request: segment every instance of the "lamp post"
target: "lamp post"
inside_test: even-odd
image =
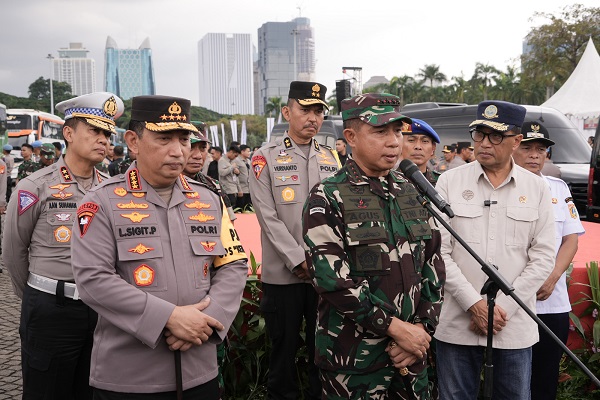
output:
[[[50,111],[51,114],[54,114],[54,108],[53,87],[53,72],[54,70],[53,65],[53,61],[54,57],[50,54],[48,54],[46,58],[50,60],[50,80],[49,78],[50,86],[50,100],[51,104]]]

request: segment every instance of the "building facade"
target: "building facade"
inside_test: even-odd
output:
[[[296,80],[311,81],[315,80],[315,47],[314,32],[310,24],[310,18],[299,17],[289,22],[267,22],[258,29],[258,90],[259,94],[258,109],[258,114],[264,114],[266,105],[270,98],[280,97],[283,103],[287,102],[287,97],[290,82]]]
[[[222,114],[254,114],[253,83],[253,48],[250,34],[207,33],[198,43],[199,73],[199,100],[201,106]]]
[[[96,91],[96,83],[95,60],[87,57],[88,50],[83,47],[82,43],[69,43],[69,47],[58,49],[59,57],[52,60],[53,66],[53,80],[68,83],[71,87],[71,91],[73,95],[78,96],[94,92]]]
[[[154,95],[156,92],[151,48],[149,38],[145,39],[138,49],[119,49],[114,39],[109,36],[107,39],[105,51],[105,83],[104,87],[105,91],[111,92],[116,94],[124,100],[141,95]]]

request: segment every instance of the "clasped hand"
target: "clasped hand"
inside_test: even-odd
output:
[[[427,351],[430,346],[431,337],[426,331],[422,324],[413,324],[406,322],[394,317],[387,333],[394,340],[385,348],[394,366],[399,369],[409,366],[423,359],[427,356]]]
[[[201,345],[207,341],[213,333],[214,329],[220,331],[225,328],[219,321],[202,312],[210,304],[210,299],[207,295],[201,302],[192,305],[182,306],[176,306],[167,322],[165,331],[166,341],[171,351],[177,350],[184,351],[188,350],[194,345]]]

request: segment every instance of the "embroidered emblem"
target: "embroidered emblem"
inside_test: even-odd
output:
[[[114,193],[119,196],[122,197],[124,197],[127,193],[126,189],[122,187],[118,187],[114,189]]]
[[[309,212],[309,215],[311,215],[315,213],[318,213],[325,214],[325,208],[321,207],[313,207],[315,208],[311,208]]]
[[[139,243],[136,247],[129,249],[128,252],[136,253],[141,255],[154,250],[154,248],[145,246],[141,243]]]
[[[183,174],[180,174],[180,178],[181,184],[184,189],[184,190],[188,191],[192,191],[192,189],[187,181],[187,180]]]
[[[368,207],[368,202],[365,202],[361,197],[356,204],[357,207],[361,209],[364,209]]]
[[[318,154],[318,157],[320,157],[320,162],[323,164],[332,165],[337,164],[335,161],[331,160],[331,158],[324,152],[322,152]]]
[[[280,155],[276,157],[276,162],[279,163],[283,164],[287,164],[293,161],[293,157],[292,157],[288,155],[282,156]]]
[[[63,178],[66,182],[71,182],[72,180],[69,170],[65,167],[67,166],[62,166],[60,169],[61,174]]]
[[[113,117],[117,114],[118,110],[118,106],[116,100],[112,95],[104,104],[103,109],[104,113],[111,117]]]
[[[552,198],[552,204],[557,204],[558,203],[558,199],[556,198]]]
[[[6,166],[0,166],[0,174],[4,174],[6,168],[4,167]]]
[[[498,110],[496,106],[494,105],[491,105],[487,106],[482,115],[486,118],[488,119],[492,119],[497,118],[499,117],[497,113]]]
[[[149,214],[142,214],[136,211],[129,214],[119,214],[123,217],[131,220],[132,222],[137,223],[141,222],[144,219],[150,216]]]
[[[251,162],[252,166],[256,179],[258,179],[263,169],[267,163],[265,157],[258,155],[253,157]],[[288,139],[290,138],[285,138]]]
[[[474,198],[474,192],[470,190],[464,190],[462,193],[462,197],[466,200],[468,201]]]
[[[132,200],[128,203],[119,203],[118,202],[117,207],[121,209],[146,209],[150,206],[149,205],[145,203],[136,203]]]
[[[320,98],[320,86],[317,84],[315,84],[312,88],[312,96],[315,97]]]
[[[69,187],[71,186],[70,184],[66,185],[62,184],[57,184],[59,185],[50,186],[50,189],[55,189],[59,191],[58,193],[52,193],[51,196],[55,198],[63,200],[69,198],[73,196],[73,193],[70,193],[64,192],[64,189]]]
[[[292,188],[288,187],[287,187],[283,189],[281,194],[284,201],[289,202],[289,201],[293,201],[295,197],[295,192]]]
[[[412,125],[404,121],[402,121],[402,127],[401,129],[403,133],[412,133]]]
[[[520,203],[526,203],[527,201],[527,197],[525,196],[520,196],[519,199]]]
[[[283,157],[288,156],[288,153],[284,150],[286,149],[281,149],[279,153],[279,157]]]
[[[137,286],[147,286],[151,285],[154,281],[155,273],[153,269],[146,264],[142,264],[133,271],[134,280]]]
[[[569,211],[571,218],[575,219],[579,216],[578,215],[575,205],[573,203],[569,203],[571,204],[568,204]]]
[[[64,243],[69,242],[71,237],[71,231],[68,227],[64,226],[60,226],[54,230],[54,237],[57,242]]]
[[[185,206],[186,207],[192,209],[205,209],[210,208],[210,204],[206,203],[203,203],[199,201],[195,201],[192,203],[188,203],[184,204]]]
[[[143,198],[145,195],[145,193],[143,192],[133,192],[132,195],[137,198]]]
[[[276,179],[281,180],[283,182],[285,182],[287,180],[292,179],[292,176],[288,176],[282,175],[284,176],[277,176]],[[296,179],[297,181],[297,177],[296,175]]]
[[[72,214],[66,213],[60,213],[58,214],[54,214],[58,221],[61,222],[65,222],[70,221],[71,215]]]
[[[210,221],[215,219],[215,217],[210,215],[204,214],[204,213],[200,211],[198,214],[190,216],[189,219],[192,220],[202,222]]]
[[[191,193],[185,193],[186,197],[191,198],[189,199],[195,198],[199,198],[199,194],[197,192],[193,192]]]
[[[128,183],[130,190],[141,190],[141,185],[139,179],[139,175],[138,170],[134,168],[128,172]]]
[[[288,137],[286,137],[283,142],[286,149],[292,148],[292,142],[290,138]]]
[[[19,204],[18,207],[18,214],[21,215],[28,209],[40,200],[32,193],[23,190],[19,190],[18,193]]]
[[[207,277],[209,269],[209,264],[207,263],[205,263],[203,267],[203,273],[204,277]]]
[[[166,113],[160,116],[160,119],[164,121],[176,121],[174,120],[181,121],[186,121],[188,117],[184,114],[185,115],[180,115],[182,112],[182,108],[176,103],[178,102],[173,102],[168,109],[168,113],[171,115],[166,115]]]
[[[96,213],[99,209],[99,207],[96,203],[90,202],[86,202],[80,206],[77,210],[77,214],[79,227],[80,231],[80,236],[83,237],[87,231]]]
[[[216,244],[216,242],[208,241],[202,241],[204,242],[200,242],[203,247],[206,251],[211,252],[213,251]]]

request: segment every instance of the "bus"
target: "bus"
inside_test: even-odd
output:
[[[23,144],[27,143],[31,144],[36,140],[40,140],[45,143],[59,142],[64,145],[64,140],[62,132],[62,128],[64,124],[64,120],[57,116],[49,113],[31,109],[7,109],[8,142],[16,150],[20,149]]]
[[[6,135],[7,127],[7,110],[5,105],[0,103],[0,147],[4,146],[7,142],[8,140]]]

